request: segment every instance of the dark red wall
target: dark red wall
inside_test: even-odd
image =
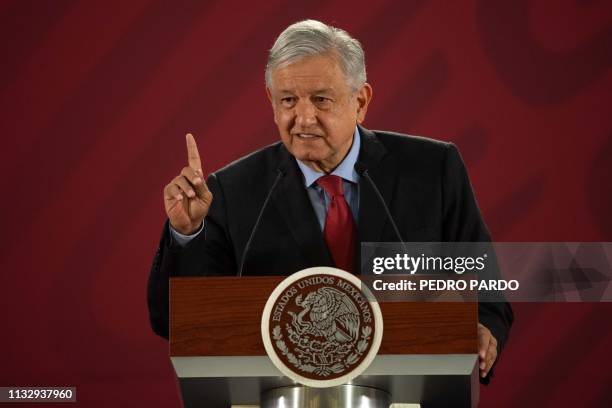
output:
[[[76,385],[80,406],[178,406],[179,401],[165,342],[151,334],[144,294],[148,270],[163,220],[162,187],[185,164],[184,132],[196,134],[207,172],[278,138],[262,85],[266,51],[284,26],[303,18],[318,18],[346,29],[364,43],[374,97],[365,126],[450,140],[460,146],[486,219],[497,241],[612,241],[612,117],[612,3],[608,1],[350,1],[182,2],[135,0],[115,2],[54,0],[0,2],[0,64],[2,235],[0,249],[0,385]],[[482,406],[611,406],[609,345],[612,341],[611,304],[515,304],[516,324],[492,385],[482,391]]]

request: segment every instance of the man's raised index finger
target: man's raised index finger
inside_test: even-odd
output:
[[[187,133],[186,136],[187,151],[188,157],[188,163],[189,167],[196,171],[201,171],[202,167],[201,161],[197,145],[193,136],[191,133]]]

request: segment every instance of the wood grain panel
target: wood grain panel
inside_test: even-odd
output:
[[[261,314],[271,292],[285,276],[240,278],[234,277],[182,278],[172,278],[170,285],[170,355],[175,356],[232,356],[265,355],[260,332]],[[459,303],[443,302],[437,303],[394,302],[380,304],[384,321],[384,334],[379,354],[434,354],[475,353],[477,349],[476,335],[477,303]]]

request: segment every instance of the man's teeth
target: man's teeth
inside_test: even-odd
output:
[[[298,133],[299,137],[306,138],[313,138],[317,137],[316,135],[306,134],[299,134]]]

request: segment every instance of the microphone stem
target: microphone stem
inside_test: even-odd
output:
[[[382,204],[387,215],[387,216],[391,223],[395,233],[397,237],[402,245],[404,252],[407,252],[407,247],[406,249],[405,243],[393,218],[388,207],[385,202],[383,197],[373,180],[370,176],[368,171],[366,168],[362,173],[363,175],[368,181],[375,192],[379,200]]]
[[[257,229],[260,223],[265,209],[277,184],[284,175],[283,171],[278,168],[278,174],[273,184],[270,189],[262,206],[248,240],[245,246],[242,257],[239,271],[238,276],[241,277],[243,273],[246,259],[247,259],[247,255],[255,235]]]

